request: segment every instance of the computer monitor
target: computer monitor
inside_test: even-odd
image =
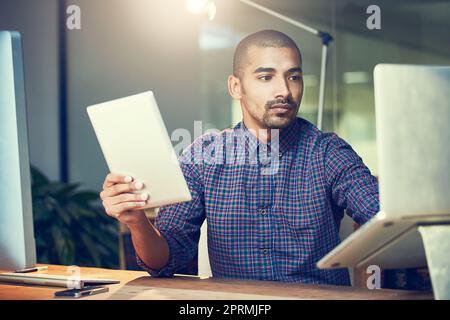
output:
[[[450,66],[386,64],[376,66],[374,73],[375,101],[381,211],[318,262],[318,268],[338,268],[355,266],[359,268],[375,265],[387,269],[424,267],[430,264],[425,251],[423,239],[418,226],[450,224],[450,150],[448,146],[450,139],[450,129],[449,125],[450,113]]]
[[[11,270],[33,267],[36,262],[36,253],[34,235],[30,175],[30,171],[26,109],[26,103],[21,38],[19,32],[0,31],[0,269]]]

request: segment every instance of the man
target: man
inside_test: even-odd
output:
[[[236,47],[232,74],[228,80],[228,89],[231,96],[240,100],[244,119],[235,128],[216,133],[204,135],[187,148],[180,158],[180,164],[192,195],[192,201],[161,208],[155,225],[151,224],[140,209],[149,196],[129,193],[143,187],[131,177],[110,174],[106,177],[101,197],[107,213],[129,226],[140,265],[154,276],[171,276],[193,259],[198,248],[200,226],[207,218],[209,255],[213,276],[235,278],[324,284],[349,285],[348,270],[320,270],[315,266],[317,261],[339,244],[339,228],[344,210],[359,224],[363,224],[379,211],[378,183],[350,146],[333,133],[323,133],[310,123],[297,116],[303,93],[302,56],[296,44],[285,34],[271,30],[264,30],[246,37]]]

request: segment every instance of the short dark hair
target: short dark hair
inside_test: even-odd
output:
[[[301,60],[301,54],[299,49],[295,42],[291,38],[285,34],[281,32],[274,30],[263,30],[252,34],[246,37],[239,42],[237,46],[234,54],[233,65],[233,75],[239,78],[242,76],[242,70],[247,58],[247,52],[249,48],[253,46],[260,47],[288,48],[295,49],[298,53]]]

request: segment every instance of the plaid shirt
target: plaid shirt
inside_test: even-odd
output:
[[[348,269],[321,270],[316,267],[316,262],[340,243],[339,229],[344,210],[359,224],[365,223],[379,211],[378,183],[360,158],[347,143],[333,133],[323,133],[305,119],[297,118],[293,123],[279,133],[277,147],[260,142],[241,122],[235,128],[203,135],[187,148],[179,158],[181,167],[192,195],[192,201],[163,207],[159,211],[155,224],[167,241],[170,249],[169,262],[162,270],[152,270],[137,256],[138,264],[153,276],[171,276],[190,262],[196,256],[201,224],[207,218],[209,259],[213,276],[217,277],[321,284],[350,285]],[[276,149],[275,157],[264,157],[260,156],[271,153]],[[252,162],[251,155],[255,150],[257,155]]]

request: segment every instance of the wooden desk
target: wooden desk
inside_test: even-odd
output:
[[[318,285],[305,285],[266,281],[249,281],[192,277],[188,276],[177,276],[173,278],[151,278],[146,272],[102,269],[96,268],[81,268],[81,277],[113,278],[121,281],[121,284],[109,285],[110,292],[79,299],[77,300],[96,299],[102,300],[107,299],[151,299],[173,299],[236,300],[247,299],[251,300],[292,299],[415,299],[433,299],[432,294],[399,290],[371,290],[358,288]],[[0,283],[0,300],[45,300],[54,299],[54,292],[64,288],[19,285]],[[66,275],[66,266],[49,266],[49,270],[42,273]]]

